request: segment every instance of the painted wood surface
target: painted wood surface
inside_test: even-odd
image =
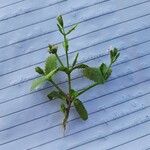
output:
[[[0,95],[0,150],[71,150],[69,149],[78,150],[146,150],[150,148],[150,0],[82,0],[13,0],[0,0]],[[119,47],[121,55],[118,61],[113,67],[113,73],[108,82],[104,85],[97,86],[79,98],[84,102],[89,114],[89,120],[85,122],[80,120],[73,108],[70,116],[67,131],[64,137],[61,124],[62,115],[59,111],[59,101],[49,102],[45,95],[54,87],[46,85],[38,90],[31,92],[30,88],[32,80],[38,77],[34,71],[35,65],[43,66],[45,58],[47,57],[47,45],[50,43],[59,43],[63,40],[57,29],[56,22],[56,18],[59,14],[63,15],[67,28],[76,23],[79,23],[77,30],[69,37],[71,46],[69,55],[72,61],[77,51],[80,51],[79,62],[85,62],[93,67],[103,61],[108,62],[108,49],[111,47]],[[90,83],[82,77],[80,73],[76,72],[73,75],[73,86],[78,90],[84,87]],[[66,87],[66,78],[60,75],[56,77],[58,83],[64,90]],[[61,48],[59,54],[64,61],[64,52]]]

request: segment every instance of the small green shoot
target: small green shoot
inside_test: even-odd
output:
[[[64,48],[66,56],[66,64],[68,65],[64,65],[64,64],[58,55],[58,49],[57,45],[49,45],[48,47],[48,51],[50,55],[46,60],[44,69],[37,67],[35,69],[36,72],[42,76],[33,81],[31,89],[33,90],[38,88],[41,85],[46,82],[50,82],[56,89],[56,90],[50,92],[47,96],[49,100],[53,100],[60,99],[62,102],[60,106],[60,111],[64,114],[64,118],[62,124],[65,131],[66,127],[66,126],[68,119],[70,113],[71,107],[74,107],[82,120],[87,120],[88,118],[88,114],[86,109],[84,105],[80,99],[79,101],[79,96],[90,89],[96,86],[96,85],[103,84],[107,81],[110,76],[112,72],[112,66],[116,61],[120,54],[119,53],[117,48],[110,50],[110,64],[108,65],[104,63],[101,64],[97,67],[91,67],[85,64],[78,64],[78,61],[79,53],[76,54],[73,62],[71,65],[70,63],[68,55],[69,47],[69,41],[67,36],[71,33],[76,29],[77,25],[75,25],[70,29],[67,31],[65,30],[64,23],[62,16],[58,16],[57,19],[57,23],[58,29],[62,35],[64,40],[63,40],[62,44]],[[81,69],[84,77],[94,82],[90,85],[79,91],[76,90],[72,88],[71,77],[72,72],[77,69]],[[67,75],[68,83],[68,91],[66,92],[57,85],[53,79],[53,75],[54,76],[59,72],[63,72]]]

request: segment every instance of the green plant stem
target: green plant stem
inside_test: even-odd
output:
[[[100,83],[93,83],[93,84],[85,88],[78,93],[78,96],[82,94],[92,88],[98,85]],[[112,64],[111,62],[108,67],[107,71],[111,68]]]
[[[68,100],[68,95],[67,97],[66,93],[63,92],[55,82],[51,79],[52,80],[49,80],[55,87],[57,89],[66,97],[67,107],[67,111],[63,120],[63,124],[64,132],[66,130],[66,126],[69,115],[71,106],[71,102],[72,101]]]
[[[71,88],[71,74],[69,73],[67,74],[68,78],[68,82],[69,92],[70,94]],[[69,64],[68,51],[68,47],[65,47],[66,57],[67,63],[67,67],[69,70]],[[66,33],[65,35],[64,33],[64,41],[67,41]],[[65,31],[63,32],[65,33]]]
[[[70,94],[71,88],[71,76],[69,72],[68,76],[68,80],[69,92]]]
[[[68,52],[68,48],[65,48],[66,55],[67,65],[68,69],[69,67],[69,63]],[[68,40],[67,39],[65,34],[64,37],[64,41]]]
[[[69,99],[68,101],[68,105],[66,109],[66,113],[64,118],[63,120],[63,124],[64,132],[66,130],[66,126],[69,115],[71,107],[71,103],[72,103]]]
[[[59,89],[59,87],[52,79],[48,80],[54,85],[57,90],[61,92],[64,96],[66,96],[65,91],[64,93],[60,87]]]
[[[68,76],[68,80],[69,92],[70,94],[71,88],[71,74],[69,73],[66,75]],[[66,51],[67,64],[67,68],[69,69],[69,62],[68,55],[68,51]]]
[[[64,67],[64,65],[61,60],[57,53],[55,53],[55,55],[57,59],[61,65],[62,66]]]
[[[108,67],[106,72],[108,72],[108,71],[112,66],[113,63],[111,62]],[[106,78],[106,75],[105,76]]]
[[[71,105],[72,102],[70,98],[71,90],[71,72],[69,72],[68,74],[67,72],[68,82],[68,90],[69,88],[68,92],[69,90],[69,95],[68,95],[66,100],[67,102],[67,111],[64,118],[63,123],[64,131],[66,128],[66,126],[70,111]],[[68,53],[68,42],[67,45],[64,46],[65,50],[66,57],[67,65],[68,70],[70,70],[69,62]],[[67,41],[68,41],[65,33],[65,30],[63,29],[64,43]]]
[[[110,63],[108,67],[107,71],[111,68],[113,63]]]
[[[93,83],[93,84],[85,88],[78,93],[78,96],[82,94],[92,88],[98,85],[100,83]]]

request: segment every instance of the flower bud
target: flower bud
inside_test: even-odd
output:
[[[110,55],[111,63],[114,63],[117,59],[119,57],[120,53],[119,53],[117,48],[113,48],[110,52]]]
[[[59,24],[63,29],[64,26],[63,19],[61,15],[57,17],[57,20]]]
[[[48,48],[49,48],[48,52],[51,54],[56,54],[57,52],[58,47],[55,45],[49,45]]]
[[[36,67],[35,70],[36,72],[40,74],[44,74],[43,68],[42,70],[40,67]]]

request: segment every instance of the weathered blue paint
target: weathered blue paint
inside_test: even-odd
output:
[[[78,150],[106,150],[110,149],[121,150],[141,150],[150,148],[150,52],[150,0],[126,0],[122,1],[116,0],[44,0],[1,0],[0,5],[0,101],[0,150],[25,150],[29,149],[38,150],[67,150],[71,149]],[[31,81],[38,76],[34,71],[34,67],[38,65],[42,67],[47,56],[47,45],[50,43],[59,43],[63,40],[58,33],[55,19],[58,14],[62,14],[65,20],[67,28],[78,22],[80,23],[76,31],[70,37],[70,45],[71,43],[70,56],[72,60],[77,50],[80,52],[79,61],[86,62],[92,66],[99,65],[100,60],[108,62],[108,49],[111,47],[119,47],[121,55],[118,61],[113,67],[114,71],[109,81],[104,85],[95,88],[81,97],[89,113],[89,120],[84,122],[79,119],[77,114],[72,111],[69,119],[68,128],[64,137],[61,122],[62,115],[58,110],[59,101],[49,102],[45,95],[53,87],[46,85],[35,92],[30,92]],[[84,80],[76,72],[73,76],[73,84],[76,89],[82,88],[89,84],[88,80]],[[65,76],[61,75],[57,77],[57,82],[62,88],[66,88]],[[64,60],[64,51],[60,49],[59,54]]]

